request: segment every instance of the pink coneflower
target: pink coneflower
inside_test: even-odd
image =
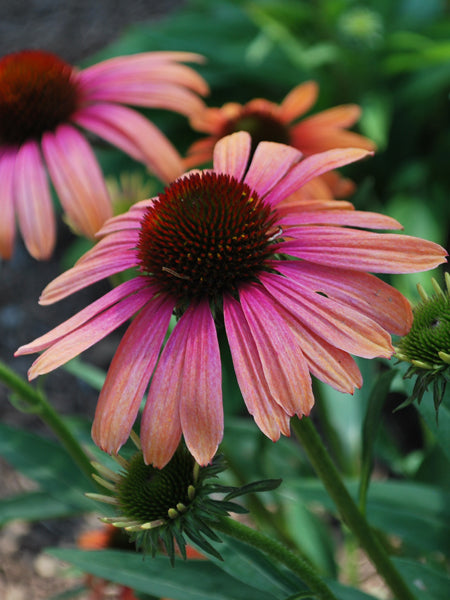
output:
[[[189,173],[176,180],[157,197],[136,204],[129,212],[109,220],[98,234],[105,237],[71,269],[54,280],[44,291],[40,302],[47,305],[112,274],[134,267],[137,274],[50,332],[18,350],[18,355],[46,350],[30,368],[30,379],[61,366],[136,314],[113,359],[99,400],[93,425],[94,442],[109,453],[116,453],[128,438],[145,391],[152,378],[142,418],[140,436],[145,460],[161,468],[170,460],[183,435],[188,448],[201,466],[211,461],[222,438],[223,424],[220,359],[217,329],[224,327],[243,399],[260,429],[274,442],[281,434],[288,435],[291,415],[308,415],[314,402],[310,373],[342,392],[351,392],[363,382],[351,354],[368,358],[392,356],[391,333],[402,334],[411,326],[412,315],[408,301],[396,290],[367,272],[411,272],[429,269],[445,261],[445,250],[436,244],[404,235],[368,232],[358,228],[400,228],[395,220],[375,213],[361,212],[324,203],[285,204],[285,199],[314,176],[364,157],[368,152],[360,149],[332,150],[303,159],[297,149],[276,143],[260,142],[249,165],[251,138],[245,131],[224,138],[215,146],[213,170]],[[178,319],[164,347],[163,343],[173,313]]]
[[[206,84],[198,74],[179,61],[200,61],[199,55],[180,52],[153,52],[114,58],[79,71],[53,54],[38,50],[25,50],[0,58],[0,213],[0,256],[9,259],[13,251],[15,232],[15,213],[28,251],[37,259],[46,259],[51,255],[55,242],[55,225],[47,172],[70,222],[82,234],[91,238],[112,214],[109,198],[97,160],[81,128],[95,134],[146,164],[153,173],[167,184],[184,171],[180,155],[159,129],[141,115],[123,104],[169,109],[190,116],[202,108],[203,104],[198,95],[208,92]]]
[[[193,129],[209,135],[193,143],[189,149],[185,163],[189,168],[207,163],[212,158],[214,146],[221,138],[241,130],[250,132],[252,139],[252,150],[262,141],[270,141],[292,145],[306,156],[336,148],[345,148],[350,147],[374,150],[375,146],[371,140],[355,132],[347,131],[360,119],[361,109],[357,104],[350,104],[337,106],[309,116],[304,116],[315,104],[319,91],[317,83],[313,81],[308,81],[297,86],[290,91],[280,104],[261,98],[256,98],[245,104],[230,102],[220,107],[206,107],[191,117],[190,122]],[[336,198],[346,197],[354,191],[354,183],[339,176],[336,172],[330,172],[307,184],[307,189],[302,188],[301,193],[324,199],[324,195]]]

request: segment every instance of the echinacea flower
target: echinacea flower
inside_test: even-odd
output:
[[[316,82],[308,81],[297,86],[291,90],[279,105],[262,98],[256,98],[243,105],[235,102],[226,103],[221,108],[213,107],[205,107],[190,118],[191,127],[200,132],[207,133],[208,137],[195,141],[188,150],[185,165],[189,167],[201,165],[211,160],[215,144],[223,137],[238,131],[248,131],[252,137],[252,149],[254,150],[260,141],[271,141],[291,145],[299,150],[306,156],[336,148],[356,147],[372,151],[375,147],[374,143],[366,137],[347,129],[355,124],[361,116],[361,110],[358,105],[352,104],[337,106],[309,116],[303,117],[316,102],[319,90]],[[314,193],[316,198],[323,198],[330,194],[336,198],[347,197],[355,188],[350,180],[341,177],[335,172],[329,172],[319,177],[319,181],[314,180],[315,185],[310,190],[311,182],[307,186],[309,194]]]
[[[70,222],[80,233],[91,238],[112,214],[109,198],[100,168],[83,129],[102,138],[143,163],[158,177],[167,184],[184,171],[180,155],[158,128],[136,111],[124,105],[169,109],[190,116],[202,108],[203,103],[198,95],[207,93],[207,85],[199,75],[180,61],[200,61],[199,55],[181,52],[151,52],[109,59],[80,71],[53,54],[39,50],[24,50],[0,58],[0,226],[0,257],[10,258],[14,244],[16,215],[23,238],[30,254],[37,259],[46,259],[51,255],[55,242],[55,225],[47,171]]]
[[[217,330],[224,327],[243,399],[260,429],[273,441],[289,433],[290,416],[308,415],[314,403],[310,373],[344,393],[362,385],[361,375],[351,354],[367,358],[392,356],[391,334],[405,334],[413,321],[410,305],[400,293],[368,272],[413,272],[432,268],[445,261],[445,250],[434,243],[405,235],[368,232],[360,228],[391,229],[402,227],[394,219],[374,213],[335,208],[315,203],[291,204],[287,198],[311,178],[366,156],[369,152],[359,149],[336,149],[303,159],[299,151],[287,145],[261,141],[250,162],[251,137],[242,131],[222,139],[215,147],[213,170],[191,172],[175,180],[160,196],[136,204],[126,214],[110,219],[98,234],[104,238],[72,267],[49,284],[41,296],[41,304],[51,304],[99,280],[129,268],[136,268],[136,277],[126,281],[53,330],[18,350],[19,355],[45,350],[28,371],[30,379],[59,367],[135,315],[115,354],[99,398],[92,431],[95,442],[108,453],[117,453],[129,436],[147,386],[151,382],[142,417],[140,435],[145,460],[161,469],[171,458],[182,437],[198,463],[205,466],[213,457],[223,434],[221,367]],[[163,349],[163,343],[173,313],[178,320]]]

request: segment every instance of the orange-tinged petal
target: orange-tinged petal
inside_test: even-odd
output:
[[[6,259],[10,259],[13,252],[15,236],[14,191],[14,174],[15,152],[5,151],[0,154],[0,211],[1,215],[0,222],[0,257]]]
[[[173,308],[173,301],[159,297],[149,302],[131,323],[121,341],[112,361],[98,400],[94,421],[92,427],[92,436],[96,444],[108,453],[116,454],[128,438],[136,417],[145,391],[157,361],[169,323]]]
[[[306,260],[333,267],[346,268],[362,271],[384,273],[410,273],[432,269],[445,262],[447,254],[445,249],[433,242],[401,234],[383,234],[329,226],[311,227],[304,226],[298,239],[289,241],[280,245],[284,253]]]
[[[367,138],[357,133],[337,128],[312,126],[306,122],[301,122],[292,129],[291,134],[291,143],[302,151],[306,155],[311,155],[326,151],[335,148],[360,148],[373,152],[376,148],[375,144]]]
[[[226,331],[236,375],[245,403],[249,412],[254,418],[256,423],[263,433],[273,441],[278,441],[281,432],[288,437],[290,433],[289,424],[290,418],[283,408],[276,402],[271,393],[264,374],[258,351],[240,304],[230,296],[224,296],[224,316]]]
[[[244,285],[239,290],[240,300],[244,314],[256,346],[266,380],[272,395],[276,401],[289,415],[300,414],[308,415],[314,403],[309,372],[307,365],[302,353],[298,340],[287,325],[282,313],[282,307],[277,308],[277,304],[260,285]]]
[[[244,179],[251,189],[256,191],[260,197],[264,197],[272,188],[274,188],[292,166],[298,163],[301,157],[301,153],[292,147],[271,142],[261,142],[257,147],[255,151],[250,165]]]
[[[266,201],[273,205],[275,205],[303,186],[306,182],[319,175],[331,170],[359,160],[369,155],[368,151],[357,148],[350,148],[348,149],[335,149],[308,157],[302,160],[298,165],[294,166],[279,184],[266,196]]]
[[[289,92],[282,102],[280,108],[281,108],[280,113],[283,122],[288,123],[296,119],[309,110],[313,106],[317,99],[319,90],[317,83],[313,81],[308,81],[297,86]]]
[[[300,324],[305,324],[315,333],[346,352],[366,358],[383,357],[390,357],[394,351],[389,334],[383,329],[376,322],[350,307],[345,307],[341,304],[321,295],[313,293],[306,287],[290,279],[272,274],[261,274],[260,280],[271,295],[299,320]]]
[[[112,216],[112,210],[110,200],[98,162],[90,146],[83,136],[74,127],[67,125],[60,125],[54,133],[49,132],[45,133],[42,139],[42,146],[52,181],[58,193],[61,203],[74,226],[82,233],[88,237],[93,238],[98,230],[108,218]]]
[[[355,104],[349,104],[333,107],[306,118],[301,122],[310,124],[311,126],[325,128],[347,128],[353,126],[359,119],[361,115],[361,108]]]

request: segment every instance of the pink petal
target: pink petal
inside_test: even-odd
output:
[[[302,211],[299,206],[298,212],[292,211],[277,222],[282,226],[289,226],[289,230],[285,234],[291,236],[297,236],[301,238],[303,228],[294,226],[303,224],[310,225],[340,225],[358,227],[362,227],[370,229],[403,229],[402,225],[393,218],[377,213],[363,211],[349,210],[336,210]]]
[[[333,227],[308,227],[304,226],[300,238],[280,244],[280,251],[289,255],[332,267],[340,267],[363,271],[386,273],[408,273],[431,269],[445,262],[446,250],[439,245],[429,241],[401,234],[383,234]]]
[[[265,196],[267,192],[274,188],[292,167],[299,162],[302,155],[299,151],[292,147],[286,145],[264,141],[259,143],[256,149],[251,163],[244,179],[251,189],[256,191],[260,197]]]
[[[141,290],[146,289],[149,299],[156,290],[147,285],[147,281],[143,278],[137,278],[125,282],[110,291],[100,298],[93,302],[85,308],[44,335],[39,337],[32,342],[22,346],[16,351],[15,356],[23,355],[42,351],[88,322],[119,302],[121,302],[127,297]]]
[[[28,379],[32,380],[38,376],[49,372],[64,364],[105,337],[126,321],[143,307],[149,300],[148,290],[144,288],[132,295],[127,296],[126,298],[96,315],[90,320],[56,342],[39,356],[28,372]]]
[[[265,378],[271,393],[276,401],[289,415],[298,414],[308,415],[314,403],[309,372],[298,340],[286,323],[283,317],[284,310],[259,284],[242,286],[239,293],[242,308],[258,352]]]
[[[19,225],[25,244],[29,252],[34,258],[44,260],[50,257],[54,248],[56,237],[56,228],[51,198],[45,169],[37,141],[27,141],[19,150],[17,154],[14,169],[14,189]]]
[[[332,299],[351,307],[372,319],[391,334],[404,335],[409,331],[412,323],[412,313],[410,304],[406,298],[394,288],[371,274],[345,269],[338,269],[310,263],[303,261],[273,261],[273,268],[288,277],[303,285],[308,286],[312,292],[320,292]]]
[[[308,81],[296,86],[284,99],[281,104],[281,112],[284,123],[289,123],[305,113],[313,106],[317,99],[319,89],[317,83],[313,81]]]
[[[245,403],[249,412],[254,418],[256,423],[263,433],[273,441],[278,441],[281,432],[286,436],[290,436],[289,416],[275,400],[271,393],[265,378],[258,351],[244,315],[240,304],[230,296],[224,296],[224,319],[235,372]]]
[[[221,173],[226,173],[241,181],[246,170],[250,154],[251,144],[251,138],[248,133],[241,131],[220,139],[217,143],[214,149],[214,171]]]
[[[121,271],[137,266],[136,250],[130,247],[128,243],[122,244],[116,243],[112,244],[109,236],[102,240],[79,260],[74,267],[66,271],[49,283],[43,291],[39,300],[40,304],[47,305],[58,301],[94,283]]]
[[[315,177],[332,170],[353,162],[371,154],[370,152],[357,148],[351,148],[349,149],[335,149],[308,157],[303,160],[297,165],[291,169],[284,179],[266,196],[266,201],[273,205],[275,205],[303,186],[306,182]]]
[[[0,257],[7,260],[11,258],[13,252],[15,236],[14,192],[14,177],[15,151],[4,151],[0,156],[0,212],[1,216],[0,221]]]
[[[307,325],[311,330],[337,347],[349,353],[367,358],[381,357],[390,357],[393,352],[390,336],[375,322],[357,311],[313,292],[290,279],[272,274],[260,274],[260,280],[270,294],[303,324]]]
[[[222,381],[220,353],[215,324],[211,312],[208,301],[204,300],[192,308],[192,312],[184,324],[185,333],[177,332],[186,339],[185,358],[182,393],[180,400],[180,416],[184,439],[189,449],[200,465],[205,465],[211,462],[223,437]]]
[[[167,184],[184,172],[184,168],[181,157],[175,148],[162,132],[152,123],[140,114],[131,109],[117,105],[104,103],[84,107],[73,116],[73,121],[119,148],[137,160],[145,163],[149,170]]]
[[[53,183],[66,213],[75,226],[82,234],[92,238],[107,219],[112,216],[112,211],[109,197],[99,165],[90,146],[82,135],[74,127],[67,125],[60,125],[54,133],[48,132],[43,135],[42,142],[42,147]]]
[[[220,358],[214,324],[207,301],[204,301],[190,307],[183,315],[174,329],[163,351],[152,380],[146,405],[144,409],[141,426],[141,440],[146,461],[161,469],[170,460],[180,440],[182,426],[185,439],[189,449],[199,464],[205,465],[212,460],[223,434],[223,425]]]
[[[204,62],[204,58],[198,54],[183,52],[146,52],[131,55],[116,57],[103,61],[85,69],[77,75],[78,84],[88,93],[106,87],[104,83],[128,84],[133,81],[162,82],[166,81],[184,86],[202,95],[208,94],[208,86],[202,77],[195,71],[186,65],[178,64],[180,62]]]
[[[110,454],[116,454],[128,438],[138,412],[146,388],[151,377],[161,349],[175,303],[169,299],[160,296],[150,301],[131,323],[121,341],[112,361],[98,401],[92,429],[92,436],[97,445]]]

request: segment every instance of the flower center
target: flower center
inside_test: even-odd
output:
[[[37,50],[25,50],[20,52],[7,55],[0,59],[0,144],[19,145],[30,139],[39,139],[44,132],[53,130],[60,124],[66,121],[77,108],[79,101],[79,92],[72,77],[73,71],[71,66],[53,54]]]
[[[138,254],[141,271],[157,280],[162,290],[176,298],[179,307],[193,299],[206,297],[218,300],[225,291],[235,293],[239,283],[255,279],[257,273],[263,269],[265,260],[273,253],[274,219],[270,207],[263,203],[247,184],[238,181],[230,175],[209,172],[191,174],[177,180],[160,195],[144,215],[138,245]]]
[[[180,503],[187,507],[191,502],[188,491],[188,487],[195,484],[193,471],[195,462],[192,456],[186,452],[177,451],[163,470],[145,464],[142,454],[138,453],[130,460],[126,475],[122,479],[118,488],[118,499],[121,510],[126,517],[131,518],[140,523],[147,523],[168,518],[168,510],[176,508]]]
[[[225,136],[238,131],[245,131],[251,134],[252,142],[251,154],[253,154],[258,144],[262,141],[268,141],[286,144],[290,144],[290,136],[287,127],[275,116],[266,110],[258,110],[255,108],[246,109],[245,107],[238,117],[230,121],[226,126],[224,132],[222,132],[221,137]]]

